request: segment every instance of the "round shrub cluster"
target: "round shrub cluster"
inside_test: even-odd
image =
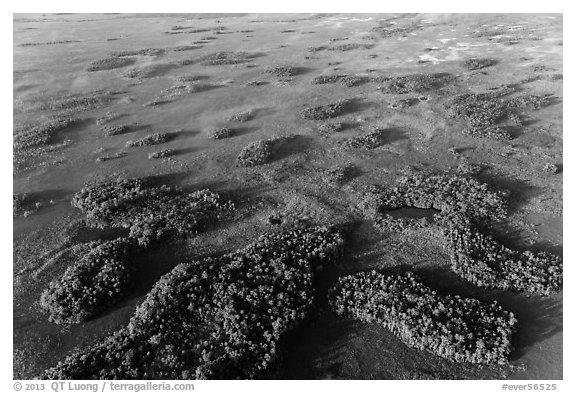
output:
[[[249,167],[261,165],[268,163],[272,157],[273,153],[274,141],[272,140],[259,140],[250,143],[242,149],[240,153],[237,158],[237,165],[243,167]]]
[[[297,74],[297,70],[295,67],[284,65],[279,65],[271,67],[266,67],[264,71],[263,72],[267,74],[273,75],[277,77],[289,77],[293,76]]]
[[[49,315],[49,320],[58,324],[78,323],[87,319],[116,303],[133,284],[134,278],[130,267],[127,262],[129,243],[126,239],[118,239],[110,241],[96,241],[86,244],[86,252],[83,257],[66,269],[65,273],[59,279],[52,281],[42,294],[40,300],[40,305]]]
[[[245,248],[218,258],[209,258],[192,263],[179,265],[160,279],[137,309],[128,326],[84,350],[78,350],[54,367],[44,372],[42,378],[53,379],[240,379],[254,378],[262,374],[275,359],[278,343],[283,333],[293,328],[304,318],[312,303],[314,292],[312,283],[314,267],[332,262],[342,254],[343,239],[336,230],[318,227],[275,234],[267,234]]]
[[[137,147],[154,145],[163,143],[168,142],[170,138],[169,134],[165,133],[154,133],[143,138],[135,141],[128,141],[127,144],[130,147]]]
[[[130,130],[130,126],[126,125],[105,125],[101,127],[101,131],[103,131],[106,135],[111,136],[122,134],[127,132]]]
[[[461,215],[450,215],[440,218],[442,227],[450,250],[451,260],[451,269],[460,276],[478,286],[535,293],[542,295],[548,295],[561,290],[563,282],[563,265],[561,257],[545,252],[534,253],[529,251],[521,252],[505,247],[490,236],[483,233],[470,220]]]
[[[148,156],[149,159],[158,159],[167,158],[175,155],[177,153],[172,149],[163,149],[158,151],[150,153]]]
[[[511,337],[516,320],[513,314],[504,310],[496,302],[486,305],[475,299],[441,295],[420,282],[411,272],[400,275],[385,275],[372,271],[341,278],[331,290],[329,296],[329,301],[332,307],[339,315],[343,315],[365,322],[378,323],[389,329],[410,347],[429,351],[448,360],[484,364],[496,363],[505,364],[511,349]]]
[[[210,139],[216,139],[216,140],[229,138],[233,136],[234,135],[234,131],[229,128],[224,127],[216,129],[210,131],[209,136]]]
[[[367,134],[359,136],[352,138],[346,139],[343,143],[346,148],[374,149],[385,144],[386,139],[385,135],[386,133],[384,129],[375,129]]]
[[[498,62],[496,60],[487,58],[471,58],[464,61],[463,66],[467,69],[471,71],[489,67],[494,65]]]
[[[40,124],[31,126],[26,126],[15,130],[13,145],[14,151],[18,152],[49,144],[57,133],[70,127],[77,123],[79,119],[59,115],[53,117],[46,121]]]
[[[301,115],[304,119],[311,120],[323,120],[336,117],[340,115],[344,112],[345,106],[347,102],[346,100],[341,100],[335,103],[326,105],[307,108],[301,111]]]

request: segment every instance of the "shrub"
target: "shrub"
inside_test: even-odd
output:
[[[347,100],[341,100],[335,103],[307,108],[301,111],[301,115],[304,119],[311,120],[323,120],[336,117],[340,115],[344,112]]]
[[[29,201],[28,202],[29,196],[25,193],[13,193],[13,216],[18,216],[25,212],[25,206],[27,206]]]
[[[86,71],[93,72],[107,70],[115,69],[124,67],[135,64],[136,60],[132,58],[114,57],[108,57],[110,58],[101,59],[91,62]]]
[[[497,63],[496,60],[487,58],[472,58],[464,61],[463,66],[470,71],[475,70],[486,68],[494,65]]]
[[[328,47],[327,49],[331,51],[347,51],[359,49],[365,49],[363,50],[375,48],[373,44],[357,43],[347,43],[345,44],[339,45],[332,47]]]
[[[251,120],[255,118],[255,113],[252,111],[244,111],[246,112],[242,112],[232,115],[228,120],[231,122],[246,122]]]
[[[341,78],[340,81],[341,84],[347,87],[352,87],[360,85],[366,82],[367,78],[366,77],[350,75],[346,75]]]
[[[429,351],[439,356],[452,361],[485,364],[495,363],[506,364],[508,355],[511,350],[511,337],[516,320],[513,314],[504,310],[496,302],[486,305],[475,299],[441,295],[423,284],[411,273],[399,275],[385,275],[372,271],[341,278],[331,290],[329,296],[329,302],[336,313],[369,323],[378,323],[389,329],[410,347]]]
[[[131,147],[135,147],[148,146],[160,144],[168,142],[170,139],[170,135],[166,133],[154,133],[143,138],[135,141],[128,141],[127,146]]]
[[[452,75],[445,73],[436,73],[432,74],[415,74],[393,77],[387,77],[382,80],[384,84],[379,88],[382,92],[390,94],[404,94],[416,92],[421,93],[431,90],[437,89],[445,85],[453,79]]]
[[[549,162],[545,164],[543,168],[544,172],[548,173],[553,174],[559,173],[560,170],[558,166],[555,164]]]
[[[563,269],[562,258],[546,252],[533,253],[529,251],[521,252],[507,248],[499,243],[490,236],[483,233],[478,228],[471,220],[460,214],[454,214],[446,217],[441,217],[441,223],[451,256],[451,268],[455,273],[479,287],[486,287],[535,293],[542,295],[547,295],[561,290],[563,281]]]
[[[314,84],[329,84],[338,82],[342,78],[347,75],[321,75],[313,78],[311,83]]]
[[[122,134],[127,132],[131,129],[129,125],[105,125],[100,128],[106,135],[111,136]]]
[[[75,195],[71,204],[83,211],[91,225],[101,228],[109,226],[129,229],[129,237],[137,241],[139,245],[147,245],[151,242],[159,239],[168,234],[194,234],[208,218],[218,217],[220,212],[234,208],[231,203],[222,201],[220,196],[207,190],[202,190],[191,193],[185,194],[166,186],[152,187],[142,180],[143,179],[121,179],[117,181],[100,183],[85,187]]]
[[[32,126],[26,126],[15,130],[13,145],[15,151],[17,152],[43,146],[49,144],[58,133],[78,123],[78,119],[65,116],[55,116],[41,124]]]
[[[137,309],[128,326],[84,350],[77,350],[55,367],[44,372],[41,378],[56,379],[241,379],[258,377],[267,369],[275,357],[279,340],[285,332],[295,327],[306,315],[312,303],[314,294],[313,280],[315,267],[332,262],[341,255],[343,241],[337,231],[317,227],[304,230],[296,230],[279,234],[267,234],[245,248],[218,258],[209,258],[191,263],[179,265],[159,280]]]
[[[271,160],[273,153],[274,140],[259,140],[250,143],[242,149],[237,159],[237,165],[243,167],[249,167],[261,165],[268,163]]]
[[[111,241],[97,241],[88,243],[85,247],[86,253],[76,262],[71,266],[67,268],[62,277],[51,282],[40,298],[40,305],[49,315],[49,321],[59,324],[79,323],[93,316],[121,299],[134,281],[131,268],[126,261],[129,243],[124,238]]]
[[[162,150],[150,153],[148,156],[149,159],[159,159],[171,157],[175,155],[175,151],[171,149],[164,149]]]
[[[332,122],[328,123],[324,123],[319,126],[319,131],[323,133],[330,134],[337,132],[339,132],[343,130],[344,126],[342,123],[338,122]]]
[[[224,127],[222,128],[214,129],[209,132],[209,138],[218,140],[232,137],[234,135],[234,131],[231,129]]]
[[[424,209],[432,209],[441,210],[444,214],[453,213],[460,213],[475,220],[486,221],[497,221],[506,218],[506,204],[504,192],[490,190],[487,185],[469,177],[447,174],[425,175],[424,173],[401,177],[395,187],[383,189],[376,187],[369,191],[363,204],[364,209],[378,214],[387,210],[397,209],[403,207],[414,207]]]
[[[180,46],[173,48],[173,51],[179,52],[184,51],[193,50],[202,48],[202,46],[198,45],[188,45],[184,46]]]
[[[409,98],[407,99],[403,99],[397,100],[389,104],[389,107],[393,109],[404,109],[415,105],[419,103],[421,100],[417,98]]]
[[[121,57],[142,56],[159,56],[164,54],[165,50],[157,48],[145,48],[138,50],[128,50],[112,52],[110,55],[112,57]]]
[[[464,131],[465,134],[473,137],[490,138],[495,140],[504,141],[508,141],[512,139],[512,136],[509,131],[497,126],[493,125],[485,128],[475,127],[469,128]]]
[[[264,73],[273,75],[277,77],[289,77],[293,76],[297,74],[297,71],[295,67],[284,65],[278,65],[276,66],[271,67],[267,67],[265,68]]]
[[[223,65],[244,63],[250,61],[256,55],[251,53],[245,52],[226,52],[224,51],[211,54],[205,56],[200,59],[201,64],[208,65]]]
[[[384,129],[375,129],[367,134],[347,139],[343,143],[343,145],[348,148],[374,149],[385,144],[386,139],[385,136],[386,133]]]

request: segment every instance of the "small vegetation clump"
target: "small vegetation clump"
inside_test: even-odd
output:
[[[112,136],[122,134],[127,132],[131,129],[129,125],[106,125],[102,127],[101,126],[101,131],[105,133],[108,136]]]
[[[161,159],[171,157],[175,155],[175,151],[171,149],[164,149],[162,150],[150,153],[148,156],[149,159]]]
[[[74,40],[59,40],[59,41],[39,42],[24,43],[17,45],[20,47],[36,46],[53,45],[59,44],[76,43],[80,42],[82,41]]]
[[[245,63],[251,60],[255,55],[251,53],[245,52],[226,52],[222,51],[224,52],[219,52],[205,56],[200,59],[201,64],[208,65],[225,65],[234,64]]]
[[[101,126],[109,122],[117,119],[123,116],[124,115],[114,112],[107,112],[105,115],[100,117],[96,119],[96,124],[100,126]]]
[[[385,144],[386,142],[386,130],[382,129],[375,129],[367,134],[347,139],[343,143],[345,147],[350,148],[374,149]]]
[[[133,58],[112,57],[101,59],[91,62],[86,71],[92,72],[108,70],[120,68],[128,66],[133,64],[137,61]]]
[[[110,55],[112,57],[121,57],[142,56],[159,56],[164,54],[165,50],[158,48],[145,48],[138,50],[128,50],[112,52]]]
[[[452,215],[441,218],[441,223],[451,254],[451,268],[455,273],[479,287],[485,287],[536,293],[542,295],[548,295],[561,290],[563,281],[563,268],[562,259],[555,255],[545,252],[534,253],[529,251],[521,252],[505,247],[490,236],[483,233],[471,221],[463,215]]]
[[[352,87],[360,85],[366,82],[367,78],[365,77],[353,75],[346,75],[341,78],[340,81],[341,84],[347,87]]]
[[[406,99],[400,99],[393,102],[389,104],[389,107],[393,109],[404,109],[413,106],[417,104],[421,101],[419,98],[408,98]]]
[[[379,88],[383,93],[393,94],[422,93],[428,91],[437,89],[443,86],[453,79],[449,73],[435,73],[433,74],[416,74],[393,77],[387,77],[381,80],[385,83]]]
[[[552,174],[556,174],[560,172],[560,171],[559,167],[555,164],[549,162],[545,164],[543,168],[544,172]]]
[[[151,64],[145,66],[131,69],[125,72],[123,75],[125,78],[142,80],[152,78],[160,75],[166,71],[175,67],[173,64]]]
[[[180,46],[173,48],[173,51],[178,52],[199,49],[203,47],[199,45],[187,45],[185,46]]]
[[[221,128],[215,129],[210,131],[209,136],[210,139],[216,139],[216,140],[229,138],[233,136],[234,134],[233,130],[229,128],[223,127]]]
[[[97,241],[89,243],[86,247],[88,251],[82,258],[66,269],[65,273],[58,279],[51,282],[46,290],[41,294],[40,305],[49,315],[49,320],[58,324],[80,323],[107,308],[121,299],[134,282],[133,274],[127,260],[129,243],[124,238],[111,241]]]
[[[484,138],[489,138],[500,141],[508,141],[512,139],[512,136],[509,131],[501,127],[494,125],[492,125],[485,128],[481,128],[477,127],[469,128],[465,130],[465,134],[473,137]]]
[[[329,122],[321,124],[318,128],[320,132],[327,134],[331,134],[342,131],[344,129],[344,125],[342,123],[338,122]]]
[[[468,362],[482,364],[506,364],[508,355],[511,351],[511,337],[517,321],[512,313],[504,310],[496,302],[486,305],[475,299],[441,295],[419,281],[413,274],[387,275],[372,271],[341,278],[331,290],[329,296],[330,305],[340,315],[344,315],[364,322],[378,323],[389,329],[410,347],[429,351],[443,358],[458,362]]]
[[[152,187],[148,185],[141,179],[122,179],[114,182],[98,183],[94,185],[85,187],[75,195],[72,201],[72,205],[84,212],[90,224],[103,229],[108,226],[129,229],[129,237],[135,240],[140,245],[144,246],[169,234],[194,234],[208,218],[219,216],[220,212],[234,208],[231,203],[223,202],[218,194],[205,190],[185,194],[166,186]]]
[[[246,122],[251,120],[255,118],[255,113],[252,111],[245,111],[232,115],[228,120],[231,122]]]
[[[331,51],[347,51],[359,49],[365,49],[363,50],[375,48],[373,44],[359,43],[348,43],[339,45],[335,46],[326,48]]]
[[[464,61],[463,66],[467,69],[473,71],[471,70],[476,70],[486,68],[494,65],[498,62],[496,60],[487,58],[471,58]]]
[[[276,357],[278,344],[284,333],[294,328],[305,318],[314,298],[314,272],[316,267],[334,262],[342,254],[343,240],[337,231],[321,227],[315,227],[276,234],[267,234],[245,248],[217,258],[209,258],[186,264],[180,264],[158,281],[137,309],[127,326],[84,350],[77,350],[56,366],[43,372],[42,378],[53,379],[250,379],[262,376]]]
[[[347,101],[345,100],[341,100],[335,103],[307,108],[300,113],[303,118],[309,120],[323,120],[336,117],[340,115],[344,112]]]
[[[164,143],[168,142],[171,138],[170,139],[170,134],[166,133],[154,133],[143,138],[135,141],[128,141],[126,146],[133,147],[138,147],[155,145]]]
[[[331,168],[327,169],[321,171],[321,178],[326,184],[335,186],[339,186],[343,184],[349,180],[352,167],[349,165],[339,165]]]
[[[321,75],[313,78],[311,83],[314,84],[330,84],[338,82],[342,78],[346,76],[347,75],[341,75],[337,74],[339,75]]]
[[[274,140],[258,140],[251,143],[244,147],[240,153],[237,158],[237,165],[243,167],[249,167],[262,165],[267,163],[271,160],[273,153],[273,148],[275,144]]]
[[[297,74],[297,72],[295,68],[291,66],[283,65],[279,65],[271,67],[266,67],[266,68],[263,72],[267,74],[273,75],[277,77],[282,77],[284,78],[293,76]]]

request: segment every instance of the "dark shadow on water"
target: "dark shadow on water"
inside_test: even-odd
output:
[[[260,128],[256,127],[236,127],[238,128],[233,128],[233,133],[232,137],[247,135],[248,134],[258,130]]]
[[[188,154],[196,152],[200,150],[199,148],[195,147],[189,147],[187,148],[173,149],[174,153],[175,156]]]
[[[404,130],[403,130],[399,128],[392,127],[394,128],[390,128],[386,129],[386,134],[385,132],[387,144],[388,143],[393,143],[397,141],[404,140],[408,140],[409,138]]]
[[[351,114],[363,111],[377,106],[377,104],[370,102],[363,98],[353,98],[347,100],[345,104],[344,109],[341,115]]]

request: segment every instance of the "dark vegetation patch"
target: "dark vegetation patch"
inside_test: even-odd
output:
[[[334,51],[347,51],[361,49],[365,50],[374,48],[375,45],[371,44],[361,43],[345,43],[347,44],[343,44],[331,47],[328,47],[327,50]]]
[[[135,79],[142,80],[164,75],[167,72],[177,67],[173,64],[165,63],[167,64],[153,64],[147,65],[142,67],[134,68],[123,73],[123,76],[130,79]]]
[[[329,185],[336,186],[340,186],[348,181],[352,176],[354,168],[350,165],[339,165],[323,170],[322,169],[320,176],[323,182]]]
[[[156,57],[164,54],[166,49],[152,48],[143,48],[145,49],[133,50],[126,50],[113,52],[109,55],[112,57],[121,57],[142,56],[152,56]]]
[[[413,106],[417,104],[421,101],[419,98],[409,98],[405,99],[400,99],[393,102],[388,105],[390,108],[395,109],[405,109],[409,107]]]
[[[362,84],[368,81],[368,78],[361,76],[342,74],[337,74],[335,75],[321,75],[316,77],[312,79],[312,84],[329,84],[338,82],[343,85],[349,87],[357,86]]]
[[[86,71],[93,72],[107,70],[115,69],[125,67],[133,64],[137,61],[133,58],[113,57],[106,58],[97,60],[91,62]]]
[[[72,40],[61,40],[59,41],[39,42],[25,43],[17,45],[20,47],[37,46],[54,45],[58,44],[77,43],[82,41]]]
[[[303,118],[309,120],[324,120],[336,117],[344,113],[345,108],[348,103],[348,100],[341,100],[336,103],[318,106],[310,107],[305,109],[300,113]]]
[[[276,65],[278,66],[274,66],[266,67],[264,71],[262,72],[264,73],[278,77],[289,77],[294,76],[298,74],[298,69],[295,67],[290,66],[286,65]]]
[[[236,64],[245,63],[250,61],[258,55],[254,53],[244,52],[239,52],[223,51],[204,56],[200,59],[200,63],[204,65],[221,65]]]
[[[511,337],[517,322],[512,313],[504,310],[496,302],[486,305],[475,299],[441,295],[425,285],[411,273],[395,275],[386,275],[373,271],[360,273],[340,279],[330,292],[329,299],[332,308],[339,314],[365,322],[378,323],[389,329],[410,347],[429,351],[439,356],[452,361],[485,364],[497,363],[506,365],[508,356],[511,351]]]
[[[474,137],[489,137],[501,140],[506,140],[511,139],[510,133],[505,129],[497,126],[506,119],[510,120],[514,126],[518,126],[522,125],[519,117],[517,111],[524,108],[539,109],[550,104],[552,100],[547,96],[523,95],[508,99],[502,98],[514,92],[514,89],[510,87],[504,87],[496,90],[484,93],[471,93],[459,95],[448,101],[446,105],[448,110],[449,116],[467,121],[467,126],[465,133]]]
[[[96,124],[100,126],[112,121],[116,120],[124,116],[125,115],[114,112],[107,112],[105,115],[100,117],[96,119]]]
[[[128,125],[105,125],[101,127],[100,128],[100,129],[105,135],[110,136],[118,135],[126,133],[130,131],[130,126]]]
[[[129,141],[125,144],[130,147],[138,147],[155,145],[165,143],[169,141],[173,138],[173,135],[169,133],[162,133],[158,132],[147,136],[138,140],[134,141]]]
[[[434,73],[432,74],[415,74],[393,77],[383,77],[379,79],[384,83],[380,88],[381,91],[388,94],[393,94],[422,93],[432,90],[437,90],[453,80],[453,75],[446,73]]]
[[[123,238],[111,241],[97,241],[82,245],[84,252],[83,256],[65,271],[60,278],[51,282],[40,298],[40,305],[49,315],[49,321],[59,324],[79,323],[104,310],[117,302],[134,283],[132,268],[127,262],[129,242]]]
[[[173,48],[173,51],[178,52],[193,50],[202,48],[202,46],[198,45],[187,45],[185,46],[180,46]]]
[[[85,187],[75,195],[71,204],[82,211],[86,216],[87,222],[92,226],[99,228],[113,227],[129,229],[129,237],[142,246],[147,246],[150,242],[158,240],[164,236],[172,234],[187,235],[194,235],[208,218],[218,217],[220,212],[233,208],[231,204],[223,201],[218,194],[205,190],[198,191],[191,193],[183,193],[179,190],[165,186],[154,187],[146,180],[136,178],[134,179],[122,179],[112,182],[97,183]]]
[[[330,84],[338,82],[338,81],[346,75],[342,75],[339,74],[335,75],[321,75],[313,78],[311,83],[314,84]]]
[[[321,124],[318,128],[318,130],[322,133],[327,134],[331,134],[342,131],[344,129],[344,125],[342,123],[338,122],[328,122]]]
[[[109,156],[99,156],[96,160],[96,162],[104,162],[120,158],[125,157],[127,154],[124,152],[118,152],[114,154]]]
[[[415,23],[406,25],[400,25],[391,23],[388,21],[382,20],[378,21],[379,27],[374,27],[371,31],[378,34],[383,38],[390,38],[405,37],[414,31],[421,30],[423,26],[419,26]]]
[[[534,293],[542,295],[548,295],[562,290],[563,276],[563,264],[561,258],[548,252],[542,252],[534,253],[530,251],[522,252],[505,247],[484,231],[481,226],[475,225],[473,221],[462,215],[453,215],[443,218],[441,223],[451,254],[451,269],[457,274],[477,286]]]
[[[43,95],[36,96],[21,102],[21,108],[25,112],[48,111],[59,112],[54,114],[61,117],[68,116],[102,107],[111,102],[118,93],[117,91],[98,90],[84,93],[77,93],[61,92],[47,96]]]
[[[228,120],[228,121],[233,122],[246,122],[252,120],[255,116],[255,112],[250,110],[248,111],[240,112],[231,116]]]
[[[543,171],[550,174],[555,174],[560,173],[560,169],[559,166],[553,163],[548,162],[548,163],[545,164],[543,168]]]
[[[473,71],[471,70],[476,70],[486,68],[494,65],[497,64],[497,61],[493,59],[487,58],[471,58],[464,61],[463,66],[467,69]]]
[[[285,29],[287,30],[282,30],[281,33],[292,33],[297,31],[293,29]]]
[[[347,139],[343,142],[343,146],[347,148],[374,149],[385,144],[387,139],[386,136],[387,133],[385,129],[376,129],[368,133],[355,137]]]
[[[231,128],[221,127],[223,128],[218,128],[210,131],[208,135],[210,139],[214,139],[216,140],[229,138],[233,136],[234,136],[234,132]]]
[[[351,87],[358,86],[367,82],[368,78],[362,76],[352,75],[346,75],[340,79],[340,83],[345,86],[347,87]]]
[[[309,52],[315,53],[316,52],[322,51],[328,48],[325,46],[316,46],[314,47],[308,47],[307,50]]]
[[[278,342],[285,332],[292,329],[305,318],[314,300],[314,272],[316,267],[332,263],[341,255],[343,242],[338,232],[326,228],[317,227],[278,234],[267,234],[245,248],[218,258],[210,258],[179,265],[160,279],[137,309],[128,326],[83,350],[77,350],[56,366],[43,372],[42,378],[55,379],[245,379],[261,376],[276,358]]]
[[[172,149],[163,149],[158,151],[150,153],[148,156],[149,159],[161,159],[171,157],[175,155],[177,153]]]
[[[417,174],[401,178],[396,187],[384,189],[375,187],[363,196],[360,206],[367,216],[375,220],[376,226],[385,231],[401,231],[403,222],[398,222],[390,215],[390,211],[404,207],[415,207],[421,209],[435,209],[441,212],[434,217],[434,224],[439,226],[444,237],[443,241],[451,256],[451,270],[459,276],[480,287],[485,287],[536,293],[545,295],[562,290],[562,259],[548,252],[533,253],[529,251],[522,252],[505,247],[487,233],[491,225],[507,217],[505,192],[490,190],[487,185],[469,177],[448,174],[432,175]],[[409,222],[405,228],[412,227]]]
[[[32,149],[32,148],[41,147],[51,143],[56,135],[60,132],[78,123],[79,119],[73,118],[66,116],[55,116],[40,124],[36,125],[28,125],[16,128],[15,130],[13,144],[14,152],[17,153]]]
[[[261,165],[268,163],[271,159],[273,155],[274,140],[257,140],[259,141],[254,141],[245,146],[240,153],[237,158],[237,165],[243,167],[249,167]]]

